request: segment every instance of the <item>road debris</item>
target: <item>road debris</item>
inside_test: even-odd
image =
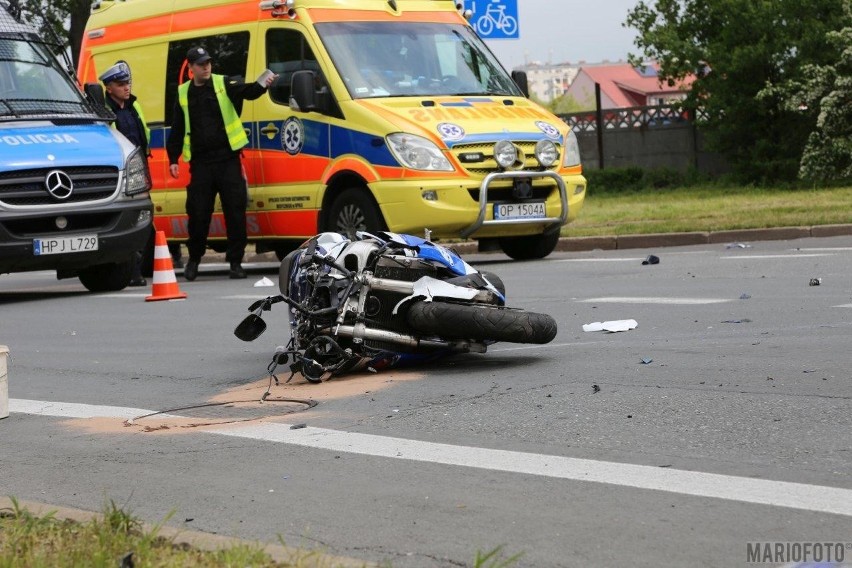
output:
[[[638,326],[636,320],[631,319],[627,320],[616,320],[601,322],[594,322],[589,324],[585,324],[582,326],[584,332],[595,332],[602,331],[612,333],[631,330]]]
[[[274,282],[268,278],[264,277],[254,283],[253,287],[270,287],[274,286]]]
[[[648,255],[646,259],[642,261],[642,265],[652,265],[659,264],[660,260],[658,256],[652,255]]]
[[[821,285],[822,278],[812,278],[811,280],[810,278],[809,285],[812,286],[817,286]]]

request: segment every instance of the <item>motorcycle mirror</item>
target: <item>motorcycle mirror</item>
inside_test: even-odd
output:
[[[261,317],[256,314],[250,314],[235,328],[234,335],[241,340],[246,342],[250,342],[256,339],[266,330],[267,324]]]

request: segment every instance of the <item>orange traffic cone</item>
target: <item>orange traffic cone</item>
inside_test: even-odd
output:
[[[179,290],[172,262],[172,258],[168,248],[167,242],[163,231],[156,231],[153,271],[153,276],[152,295],[146,297],[146,301],[181,299],[187,298],[187,294]]]

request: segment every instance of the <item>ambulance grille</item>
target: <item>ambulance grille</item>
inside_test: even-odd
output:
[[[472,176],[484,177],[490,173],[502,171],[495,161],[493,154],[494,143],[478,143],[476,144],[461,144],[453,146],[451,150],[453,154],[465,170]],[[535,142],[527,141],[513,142],[525,155],[524,170],[539,171],[545,171],[535,158]],[[462,155],[475,155],[480,153],[483,157],[482,161],[467,162]],[[556,165],[545,169],[555,171]]]
[[[475,179],[482,179],[490,173],[503,171],[497,164],[493,156],[494,143],[479,143],[477,144],[462,144],[456,145],[451,149],[454,155],[468,174]],[[535,143],[527,141],[513,142],[525,155],[523,171],[556,171],[557,167],[544,168],[539,164],[534,155]],[[489,187],[489,202],[502,201],[513,201],[512,192],[512,183],[510,179],[493,181]],[[533,190],[532,199],[539,200],[545,200],[558,189],[555,181],[549,178],[538,178],[532,180]],[[478,201],[480,192],[479,186],[467,189],[473,201]],[[482,155],[481,161],[471,162],[470,156]]]
[[[119,168],[106,166],[79,166],[81,167],[45,168],[0,172],[0,203],[11,206],[26,207],[34,207],[59,204],[78,204],[107,199],[113,196],[117,191],[119,178]],[[68,198],[61,200],[55,198],[47,191],[45,180],[48,173],[58,169],[66,173],[73,181],[73,191]]]

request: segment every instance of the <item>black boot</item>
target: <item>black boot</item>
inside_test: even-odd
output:
[[[190,258],[187,262],[184,269],[184,278],[188,281],[192,281],[196,279],[198,274],[199,262],[201,261],[194,259]]]
[[[243,279],[247,278],[247,273],[243,268],[240,262],[231,262],[230,264],[229,279]]]

